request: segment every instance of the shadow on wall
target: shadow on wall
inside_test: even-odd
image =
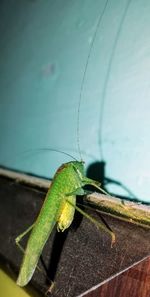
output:
[[[101,182],[101,187],[106,191],[107,191],[106,187],[108,184],[112,184],[116,185],[120,187],[127,192],[128,196],[129,197],[124,197],[117,195],[114,194],[115,196],[123,198],[127,200],[131,200],[137,202],[139,202],[140,201],[128,187],[121,182],[117,180],[116,180],[106,177],[106,162],[102,160],[103,161],[97,161],[90,164],[87,170],[87,175],[88,177]],[[142,201],[141,202],[142,204]]]

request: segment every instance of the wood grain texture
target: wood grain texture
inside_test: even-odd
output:
[[[95,290],[94,289],[93,291],[83,296],[88,297],[149,297],[150,295],[150,257],[145,260],[142,261],[138,264],[132,267],[123,273],[109,281]]]

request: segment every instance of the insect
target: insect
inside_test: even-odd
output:
[[[112,243],[115,241],[115,235],[111,230],[101,223],[96,221],[95,219],[76,206],[76,195],[83,195],[87,192],[82,188],[86,185],[91,185],[103,191],[100,187],[100,183],[89,178],[84,175],[84,161],[73,161],[64,164],[58,168],[50,187],[48,191],[44,202],[40,212],[34,224],[29,227],[26,231],[16,238],[16,242],[20,247],[19,242],[25,234],[32,230],[30,237],[29,237],[26,249],[24,253],[23,261],[21,267],[17,281],[18,286],[25,286],[29,282],[32,277],[45,244],[53,229],[56,223],[58,231],[63,231],[69,227],[73,220],[75,208],[89,219],[99,228],[107,232],[111,235]]]
[[[17,282],[18,286],[25,286],[30,281],[37,266],[39,258],[41,254],[45,244],[49,237],[55,225],[57,224],[57,228],[59,231],[63,231],[69,227],[73,220],[75,211],[76,210],[78,211],[90,220],[100,229],[108,233],[111,237],[112,244],[115,240],[115,234],[107,227],[90,216],[78,207],[76,205],[76,195],[82,195],[87,194],[83,187],[87,185],[91,185],[105,193],[107,193],[100,188],[100,183],[96,181],[86,177],[84,173],[84,162],[75,160],[64,164],[60,166],[56,172],[52,182],[48,191],[44,202],[36,221],[24,232],[16,238],[16,244],[24,251],[24,255]],[[94,42],[98,28],[107,5],[107,0],[103,10],[99,18],[96,28],[93,40],[91,44],[85,68],[81,85],[80,95],[78,107],[78,114],[77,139],[79,152],[81,152],[79,142],[79,118],[80,108],[83,86],[84,82],[90,55]],[[22,238],[31,231],[27,244],[25,251],[22,248],[19,243]]]

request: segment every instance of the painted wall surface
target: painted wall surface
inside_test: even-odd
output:
[[[149,188],[150,180],[150,139],[149,135],[150,119],[150,30],[150,0],[107,0],[63,0],[21,0],[3,0],[0,4],[0,140],[0,164],[7,167],[47,177],[52,177],[59,164],[71,160],[67,156],[54,152],[41,151],[37,153],[35,149],[51,147],[55,149],[59,149],[71,154],[75,157],[80,158],[78,150],[77,137],[77,130],[79,99],[81,94],[81,102],[79,116],[79,137],[81,150],[87,154],[82,153],[82,157],[89,164],[96,160],[106,160],[106,176],[121,183],[130,189],[136,197],[150,202],[150,192]],[[115,193],[128,195],[120,186],[109,184],[107,188]],[[81,86],[86,65],[87,65],[82,91]]]

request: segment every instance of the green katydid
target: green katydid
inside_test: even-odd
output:
[[[83,187],[86,185],[91,185],[99,189],[104,192],[100,187],[100,183],[91,179],[87,178],[84,174],[84,161],[73,161],[64,164],[60,166],[56,173],[49,189],[42,207],[38,217],[35,223],[26,230],[26,231],[16,238],[16,242],[19,246],[19,242],[23,236],[32,230],[30,237],[29,237],[23,260],[17,282],[18,286],[25,286],[29,282],[32,277],[45,244],[53,229],[57,222],[57,230],[63,231],[69,227],[73,220],[75,209],[79,211],[89,219],[99,228],[109,233],[111,237],[113,243],[115,240],[115,236],[113,232],[103,224],[98,222],[92,217],[76,206],[76,195],[84,195],[85,193]]]
[[[45,244],[53,229],[57,223],[57,230],[63,231],[69,227],[72,222],[74,217],[75,209],[80,212],[92,222],[99,228],[108,233],[111,237],[112,243],[114,243],[115,239],[115,234],[107,227],[90,216],[78,207],[76,205],[76,195],[82,195],[86,194],[83,188],[86,185],[91,185],[100,190],[106,194],[106,192],[100,187],[100,183],[94,180],[87,178],[84,173],[84,162],[75,160],[71,162],[66,163],[60,166],[56,172],[52,182],[48,191],[44,202],[38,217],[36,221],[24,232],[16,238],[16,242],[18,246],[20,246],[19,242],[30,230],[31,232],[24,254],[23,260],[17,281],[18,286],[25,286],[30,280],[37,266],[39,258],[41,254]],[[90,48],[82,79],[80,93],[78,109],[78,113],[77,140],[79,152],[80,152],[79,137],[79,117],[81,100],[83,88],[84,83],[89,61],[90,54],[93,46],[100,23],[104,13],[107,6],[108,1],[105,2],[104,8],[99,18]]]

